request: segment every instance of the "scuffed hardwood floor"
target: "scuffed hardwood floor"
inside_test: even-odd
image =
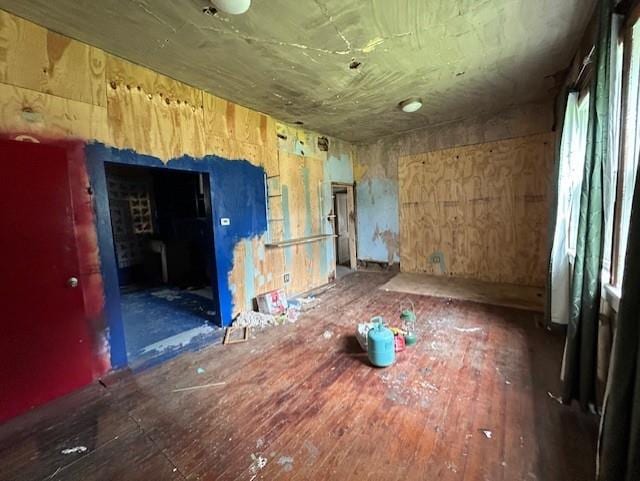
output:
[[[342,279],[320,297],[320,304],[294,324],[255,332],[250,342],[228,346],[214,345],[196,353],[188,353],[142,373],[128,375],[103,387],[91,386],[0,426],[0,480],[37,480],[317,480],[586,481],[593,480],[597,418],[557,403],[547,393],[557,391],[563,338],[535,325],[541,315],[524,311],[378,290],[392,276],[378,273],[355,273]],[[412,299],[419,315],[419,345],[400,354],[397,364],[384,370],[369,367],[353,336],[355,324],[378,314],[396,320],[402,305]],[[173,390],[218,382],[227,384],[177,393]],[[64,449],[85,446],[85,452],[62,454]]]

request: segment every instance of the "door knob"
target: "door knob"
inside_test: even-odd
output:
[[[77,287],[79,282],[77,278],[75,277],[70,277],[67,281],[67,283],[69,287],[73,288]]]

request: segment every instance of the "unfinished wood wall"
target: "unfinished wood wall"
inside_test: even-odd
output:
[[[553,158],[554,133],[549,133],[400,157],[398,166],[400,213],[400,255],[401,269],[406,272],[418,272],[532,286],[544,286],[546,273],[548,197]]]
[[[96,48],[60,35],[0,10],[0,132],[18,136],[31,136],[37,139],[76,139],[99,142],[159,158],[164,162],[186,155],[198,158],[207,155],[216,155],[226,159],[245,159],[264,168],[271,186],[279,183],[281,151],[289,155],[288,145],[279,145],[277,132],[290,132],[289,142],[306,135],[315,142],[316,134],[302,134],[300,129],[280,124],[270,116],[243,107],[106,53]],[[285,267],[285,248],[265,248],[266,235],[236,244],[233,271],[228,274],[234,300],[234,314],[251,307],[253,295],[284,286],[283,276],[286,269],[296,269],[295,282],[287,288],[290,294],[302,292],[327,282],[326,272],[311,278],[302,275],[309,254],[314,265],[326,264],[324,249],[291,249],[286,254],[290,265]],[[305,216],[319,217],[319,211],[307,212],[306,204],[290,203],[287,212],[283,212],[281,200],[275,195],[269,198],[269,225],[275,236],[283,236],[283,219],[290,216],[296,224]],[[288,185],[298,187],[305,182],[299,169],[287,175]],[[309,153],[314,155],[316,147],[308,144]],[[319,204],[312,204],[311,209],[319,209]]]

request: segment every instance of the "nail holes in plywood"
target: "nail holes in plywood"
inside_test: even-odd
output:
[[[327,137],[323,136],[319,136],[317,140],[318,147],[320,151],[328,152],[329,148],[329,140]]]

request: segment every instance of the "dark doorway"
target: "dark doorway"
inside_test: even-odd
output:
[[[209,178],[207,174],[157,168],[141,167],[105,163],[110,212],[121,297],[123,323],[129,361],[135,365],[159,357],[165,357],[192,344],[203,344],[219,331],[212,324],[217,309],[212,291],[213,247]]]
[[[333,225],[335,237],[335,249],[336,277],[339,278],[347,274],[356,268],[355,238],[355,213],[353,191],[353,186],[349,184],[332,183],[333,215]]]

